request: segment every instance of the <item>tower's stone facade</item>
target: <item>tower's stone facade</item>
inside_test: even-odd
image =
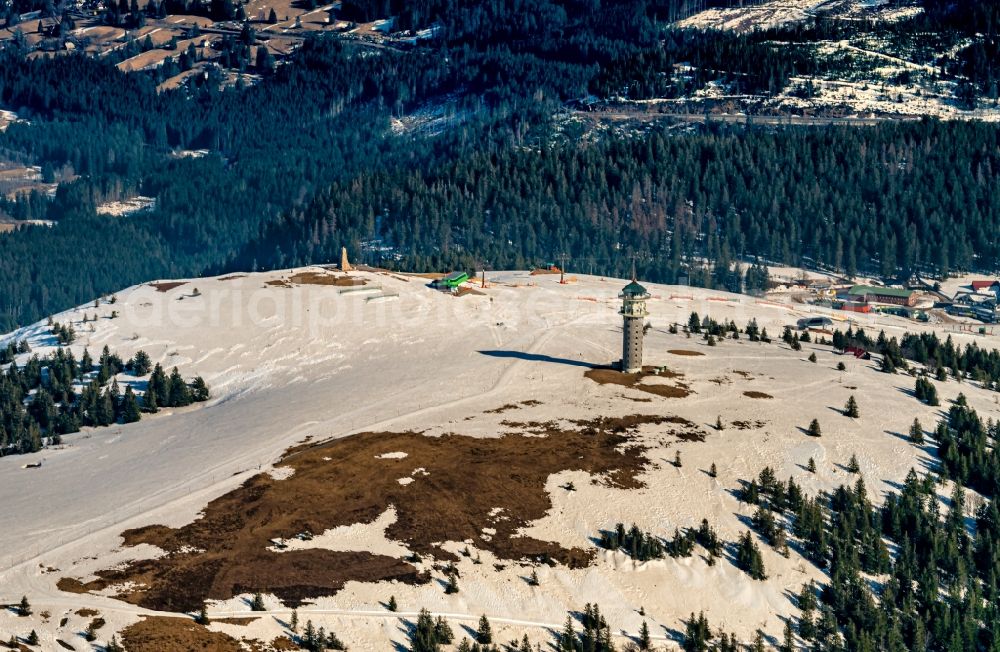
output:
[[[619,312],[623,317],[623,344],[621,364],[621,370],[626,373],[634,373],[642,370],[643,362],[643,336],[644,320],[648,315],[646,307],[646,301],[650,296],[646,289],[634,280],[621,291],[619,297],[622,301],[622,306]]]

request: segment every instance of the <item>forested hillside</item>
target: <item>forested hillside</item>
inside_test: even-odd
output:
[[[278,267],[335,259],[342,245],[357,251],[363,241],[380,238],[403,256],[401,260],[372,261],[405,268],[429,269],[474,264],[477,258],[500,268],[522,268],[565,251],[579,271],[624,274],[631,262],[625,252],[637,254],[643,278],[670,283],[687,276],[693,283],[740,289],[728,268],[741,253],[808,267],[817,263],[847,270],[892,275],[899,270],[995,269],[1000,245],[1000,199],[994,191],[1000,166],[1000,130],[984,125],[927,123],[892,125],[863,130],[847,127],[812,130],[717,129],[679,136],[658,128],[641,137],[607,138],[583,147],[571,139],[543,148],[486,152],[424,169],[366,172],[319,194],[309,206],[293,212],[250,248],[240,265],[250,260]],[[716,260],[714,275],[692,260]]]
[[[198,274],[231,258],[258,233],[262,222],[305,199],[336,176],[360,169],[376,169],[395,145],[380,137],[401,83],[412,89],[415,99],[434,92],[445,71],[418,58],[358,58],[330,40],[313,42],[266,84],[220,91],[208,83],[191,93],[157,94],[153,82],[138,75],[125,75],[103,62],[74,56],[55,61],[26,61],[11,51],[0,54],[0,102],[32,117],[32,122],[12,124],[0,137],[0,147],[29,154],[37,161],[68,165],[83,177],[66,185],[37,214],[26,212],[28,206],[7,204],[6,209],[21,218],[47,218],[59,221],[55,229],[28,228],[0,238],[0,328],[6,329],[131,283],[165,276]],[[95,215],[94,207],[101,201],[140,192],[157,197],[157,209],[148,215],[111,222]],[[206,147],[213,154],[201,159],[170,157],[169,150]],[[408,155],[421,158],[424,150],[409,144]]]
[[[125,74],[114,66],[118,53],[103,60],[70,54],[53,59],[28,56],[15,41],[0,52],[0,106],[23,117],[0,134],[0,158],[32,163],[65,179],[51,199],[42,195],[0,200],[0,212],[14,218],[54,220],[52,229],[26,228],[0,236],[0,331],[136,282],[162,277],[329,261],[343,245],[371,263],[436,270],[485,260],[495,266],[527,266],[569,252],[580,270],[622,274],[630,253],[637,255],[644,277],[737,287],[729,263],[741,257],[887,274],[995,267],[997,256],[997,127],[933,122],[854,129],[620,127],[608,130],[566,111],[592,98],[681,97],[723,76],[740,92],[775,93],[795,74],[812,74],[820,64],[795,42],[820,34],[833,38],[845,27],[824,20],[765,33],[733,34],[672,29],[669,20],[714,3],[673,0],[522,0],[518,3],[429,0],[405,3],[355,0],[342,10],[366,18],[394,15],[400,29],[440,26],[437,36],[419,47],[372,50],[329,35],[310,38],[278,68],[259,68],[260,80],[223,86],[221,69],[213,68],[176,90],[157,92],[163,70]],[[985,36],[943,66],[967,72],[972,95],[993,93],[997,17],[993,3],[939,3],[927,0],[927,12],[892,27],[900,40],[933,28],[956,39],[973,32]],[[95,206],[139,194],[157,199],[153,210],[118,220],[96,215]],[[449,106],[447,124],[428,133],[390,130],[390,121]],[[209,150],[202,159],[177,154],[192,149]]]

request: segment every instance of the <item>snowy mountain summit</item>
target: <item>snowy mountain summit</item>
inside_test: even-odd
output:
[[[622,353],[621,279],[525,272],[490,272],[441,291],[428,276],[312,268],[148,283],[52,317],[76,332],[65,349],[78,359],[107,347],[125,361],[143,350],[153,364],[204,380],[212,392],[207,402],[162,409],[134,423],[87,428],[37,452],[0,458],[0,484],[7,517],[0,538],[0,584],[7,604],[27,598],[30,613],[2,612],[0,630],[27,639],[31,630],[43,649],[121,644],[128,650],[238,649],[241,641],[269,650],[308,644],[319,628],[353,649],[384,649],[393,642],[407,647],[424,608],[457,631],[452,645],[487,625],[494,640],[548,644],[575,610],[600,608],[595,627],[620,646],[631,640],[671,646],[693,612],[740,640],[751,641],[758,630],[780,639],[785,618],[800,618],[796,595],[808,581],[829,581],[809,547],[809,533],[790,527],[795,508],[773,504],[778,487],[784,500],[801,501],[862,481],[876,506],[915,469],[927,468],[933,454],[904,435],[916,418],[931,429],[939,410],[912,397],[906,374],[886,375],[874,361],[832,347],[833,330],[896,336],[941,328],[890,316],[839,313],[790,301],[780,290],[763,298],[647,283],[642,371],[625,375],[614,367]],[[4,336],[31,347],[14,360],[19,368],[60,348],[47,321]],[[942,401],[959,397],[984,415],[995,410],[992,393],[976,383],[935,381]],[[124,371],[114,378],[142,399],[148,378]],[[799,319],[825,316],[815,332],[794,330]],[[953,335],[958,346],[976,339],[972,333]]]

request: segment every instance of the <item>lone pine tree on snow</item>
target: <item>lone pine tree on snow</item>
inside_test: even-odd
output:
[[[481,644],[488,644],[492,643],[492,632],[490,623],[485,614],[483,614],[480,619],[476,633],[477,642]]]
[[[639,635],[638,646],[640,650],[650,650],[652,645],[651,636],[648,625],[645,621],[643,621],[641,627]]]
[[[852,394],[846,403],[844,411],[844,415],[851,418],[857,418],[860,416],[857,402],[854,396]]]

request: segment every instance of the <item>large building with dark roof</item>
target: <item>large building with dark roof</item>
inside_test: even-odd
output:
[[[912,307],[916,305],[917,299],[917,293],[911,290],[884,287],[861,285],[854,285],[848,292],[849,300],[854,301],[862,301],[868,303],[878,303],[898,305]]]

